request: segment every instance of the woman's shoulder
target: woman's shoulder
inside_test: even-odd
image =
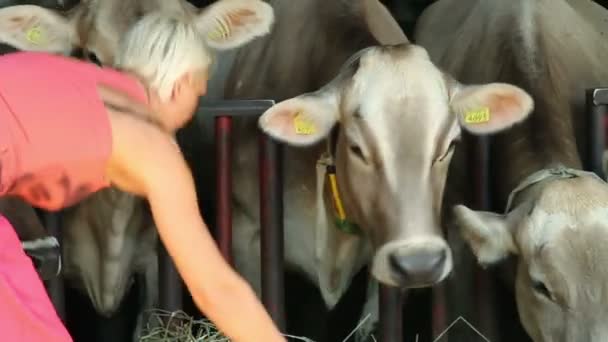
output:
[[[112,152],[108,171],[110,180],[122,190],[143,195],[145,186],[153,181],[161,181],[162,173],[154,171],[161,169],[173,169],[175,164],[183,162],[183,158],[172,136],[153,123],[131,114],[109,109],[109,116],[112,129]]]
[[[18,63],[23,64],[27,63],[32,64],[49,65],[46,63],[52,63],[80,65],[86,64],[86,63],[75,58],[63,55],[39,51],[17,51],[9,53],[0,56],[0,65],[8,63]]]

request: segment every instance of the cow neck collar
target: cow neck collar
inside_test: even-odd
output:
[[[516,196],[525,190],[539,183],[562,179],[585,177],[592,177],[604,182],[599,176],[592,172],[569,168],[561,164],[557,164],[556,166],[542,169],[532,174],[523,180],[509,195],[505,211],[505,213],[509,213],[512,209],[511,207]]]
[[[337,142],[338,127],[335,127],[330,133],[326,140],[327,150],[321,157],[318,162],[320,164],[325,167],[325,176],[328,178],[329,182],[335,217],[334,224],[337,229],[345,233],[353,235],[361,235],[361,228],[355,223],[347,219],[338,187],[337,181],[335,161],[335,154]]]

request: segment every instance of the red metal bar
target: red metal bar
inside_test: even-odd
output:
[[[282,150],[281,146],[265,134],[260,134],[259,145],[259,161],[261,240],[262,301],[280,330],[284,331],[286,326],[285,321],[284,294],[284,277],[283,266],[284,262],[283,209],[283,175],[281,154]]]
[[[232,256],[232,215],[231,204],[232,184],[231,141],[232,119],[230,116],[218,116],[215,120],[216,164],[217,178],[217,189],[216,193],[217,207],[217,230],[216,234],[219,248],[226,260],[231,264],[233,263]]]
[[[380,284],[379,289],[379,322],[380,342],[403,342],[403,321],[402,306],[404,295],[401,289]]]
[[[445,284],[440,284],[434,287],[432,293],[432,336],[438,336],[448,325],[447,319],[446,304],[446,288]]]

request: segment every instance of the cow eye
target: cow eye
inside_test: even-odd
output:
[[[102,64],[96,54],[92,52],[88,52],[86,57],[87,57],[88,60],[99,66],[103,65]]]
[[[552,300],[552,297],[550,292],[546,286],[542,281],[534,280],[532,280],[532,286],[535,292],[540,295],[545,297],[550,300]]]
[[[350,151],[357,157],[363,161],[367,161],[366,160],[363,154],[362,150],[359,146],[355,145],[350,145]]]

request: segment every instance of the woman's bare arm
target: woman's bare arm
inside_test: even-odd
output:
[[[200,214],[192,175],[171,136],[150,124],[128,115],[110,112],[113,134],[113,153],[108,172],[113,183],[124,190],[145,196],[148,200],[161,238],[198,307],[229,337],[234,341],[285,341],[248,284],[233,270],[220,253],[207,228]]]

